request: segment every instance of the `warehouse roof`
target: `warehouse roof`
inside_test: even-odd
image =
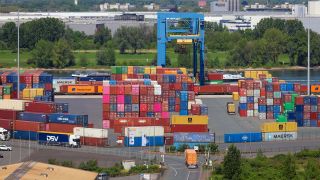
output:
[[[15,174],[12,173],[14,173],[22,168],[26,171],[24,175],[22,175],[21,179],[48,179],[46,178],[53,179],[66,180],[70,179],[85,180],[94,180],[97,175],[97,173],[87,171],[59,166],[48,164],[37,162],[33,162],[32,166],[24,167],[23,166],[24,163],[21,163],[4,166],[0,166],[0,177],[4,178],[4,179]],[[16,174],[20,176],[21,176],[21,173]]]

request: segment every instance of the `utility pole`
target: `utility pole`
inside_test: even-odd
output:
[[[20,99],[20,24],[19,13],[19,9],[18,11],[18,15],[17,30],[18,30],[17,37],[17,99]]]
[[[307,80],[308,82],[307,81],[308,89],[308,95],[310,95],[310,12],[309,14],[310,10],[309,8],[308,11],[308,64],[307,71],[308,69],[307,76]]]

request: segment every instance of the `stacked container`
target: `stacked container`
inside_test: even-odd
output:
[[[177,148],[185,144],[189,146],[188,147],[193,149],[195,147],[193,146],[203,145],[207,145],[215,142],[215,134],[213,133],[173,133],[173,142],[174,140],[173,146],[175,146]]]
[[[0,86],[0,99],[11,99],[11,87],[9,86]]]
[[[295,116],[294,118],[292,114],[291,116],[287,118],[291,120],[295,118],[295,119],[298,124],[298,126],[313,127],[320,127],[319,119],[320,119],[318,114],[320,111],[319,104],[320,106],[320,98],[317,96],[297,96],[295,99]]]
[[[208,73],[207,75],[208,79],[207,84],[222,84],[223,82],[223,73]]]
[[[276,122],[272,122],[270,123],[266,123],[262,124],[261,128],[262,136],[263,141],[273,141],[292,140],[296,140],[297,138],[297,123],[295,122],[280,123]]]
[[[197,116],[183,116],[173,115],[171,119],[172,119],[171,124],[171,128],[172,132],[208,132],[208,116],[203,115]]]
[[[108,145],[108,130],[104,129],[88,128],[79,127],[75,127],[73,130],[73,134],[81,137],[81,144],[86,145],[93,146],[104,147]]]

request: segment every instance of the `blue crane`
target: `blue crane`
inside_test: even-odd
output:
[[[204,42],[204,15],[197,13],[185,13],[163,12],[158,12],[157,15],[157,66],[166,66],[166,43],[176,39],[178,44],[193,44],[193,71],[194,77],[197,77],[198,71],[198,57],[197,53],[199,53],[200,64],[199,62],[200,69],[198,78],[199,78],[200,85],[204,85],[204,53],[205,49]]]

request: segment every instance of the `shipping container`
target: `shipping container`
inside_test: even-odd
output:
[[[143,127],[125,127],[124,129],[124,133],[123,133],[127,138],[130,135],[134,135],[135,137],[150,136],[164,136],[164,128],[161,126],[145,126]]]
[[[28,121],[41,122],[45,123],[48,121],[48,117],[47,114],[41,113],[24,112],[19,112],[18,115],[17,119],[20,120]]]
[[[9,110],[1,110],[0,108],[0,119],[6,119],[15,120],[17,117],[17,113],[21,111]]]
[[[176,125],[171,125],[171,131],[174,132],[206,132],[210,131],[208,130],[208,126],[204,124],[202,125],[194,125],[196,124],[190,125],[182,125],[174,124]]]
[[[57,109],[55,104],[50,102],[26,102],[25,105],[25,111],[31,112],[44,113],[55,113]]]
[[[53,89],[55,93],[59,93],[60,91],[60,86],[63,85],[71,85],[76,84],[76,82],[75,78],[61,78],[57,79],[53,79]]]
[[[108,138],[108,130],[106,129],[91,128],[75,127],[73,130],[73,134],[78,135],[83,137],[100,138]]]
[[[263,141],[277,141],[292,140],[296,140],[297,138],[297,132],[272,132],[270,133],[262,133],[262,137]]]
[[[176,125],[174,124],[179,125],[195,124],[202,125],[208,124],[208,116],[196,116],[198,115],[190,116],[181,116],[173,115],[172,118],[171,124]]]
[[[102,138],[86,137],[81,137],[80,139],[80,143],[83,145],[91,146],[102,147],[106,147],[108,144],[108,138]]]
[[[124,145],[128,147],[139,147],[156,146],[163,146],[164,144],[164,137],[162,136],[137,136],[128,134],[130,135],[124,139]]]
[[[228,134],[224,134],[224,142],[227,143],[237,143],[254,142],[261,142],[262,140],[262,136],[261,132],[249,132],[245,133],[240,133]]]
[[[23,131],[15,130],[14,132],[13,130],[12,138],[16,139],[27,140],[31,140],[35,141],[38,140],[38,134],[37,132],[29,131]]]
[[[46,127],[45,123],[41,122],[24,121],[20,120],[15,120],[14,123],[14,128],[15,130],[24,131],[32,131],[36,132],[38,131],[42,131],[46,129]]]
[[[13,126],[13,122],[15,121],[8,119],[0,119],[0,127],[1,127],[7,130],[12,130]]]
[[[52,123],[56,123],[73,124],[77,124],[85,126],[89,125],[88,124],[88,115],[84,115],[70,114],[61,114],[55,113],[57,114],[49,114],[48,117],[48,122]]]
[[[0,100],[0,109],[15,110],[20,111],[24,111],[25,109],[25,103],[27,102],[31,102],[27,100],[23,100],[3,99],[4,100]]]
[[[263,123],[261,127],[261,131],[264,133],[273,132],[296,132],[297,130],[297,123],[295,122],[280,123],[276,122],[272,122],[268,123]]]
[[[210,144],[209,142],[174,142],[173,145],[176,149],[182,148],[181,147],[186,145],[188,148],[193,149],[194,149],[194,146],[198,146],[202,145],[206,146]]]
[[[73,133],[73,129],[77,127],[81,127],[83,125],[75,124],[70,124],[54,123],[47,123],[46,126],[46,131],[56,132],[67,133]]]
[[[190,142],[194,143],[201,142],[215,142],[215,134],[213,133],[173,133],[174,142]]]

